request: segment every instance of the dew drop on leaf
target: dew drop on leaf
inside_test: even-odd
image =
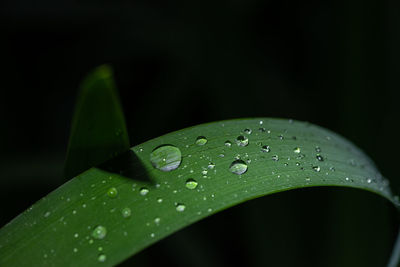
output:
[[[186,188],[191,189],[195,189],[197,187],[198,183],[196,180],[192,179],[188,179],[186,182]]]
[[[118,192],[116,188],[114,187],[110,188],[109,188],[107,192],[107,195],[111,198],[115,198],[118,194]]]
[[[278,161],[279,160],[279,156],[277,155],[273,155],[272,158],[273,161]]]
[[[176,211],[181,212],[183,212],[185,210],[186,206],[185,205],[180,203],[181,204],[177,204],[176,207]]]
[[[244,128],[244,133],[250,135],[252,132],[252,130],[248,128],[246,128],[245,130]]]
[[[294,148],[293,152],[294,150],[294,154],[295,153],[299,154],[301,151],[300,147],[295,147],[297,148]]]
[[[206,137],[202,136],[198,136],[196,139],[195,143],[197,144],[195,145],[201,145],[199,146],[205,145],[208,141]]]
[[[242,160],[238,159],[238,160],[233,161],[230,166],[229,169],[232,173],[240,175],[246,172],[248,167],[246,163]]]
[[[107,232],[107,231],[106,227],[99,225],[95,227],[95,228],[92,232],[92,237],[96,239],[102,239],[106,236]]]
[[[123,217],[126,218],[130,217],[131,215],[131,209],[127,207],[126,207],[124,208],[123,208],[121,212]]]
[[[261,151],[264,152],[268,153],[269,151],[270,153],[270,147],[267,145],[265,145],[261,147]]]
[[[240,146],[247,146],[249,142],[248,138],[244,136],[240,135],[242,136],[238,136],[236,140],[237,145]]]
[[[227,141],[226,140],[224,144],[226,145],[224,146],[231,147],[232,143],[228,140]]]
[[[312,169],[317,172],[320,172],[320,166],[313,166]]]
[[[318,161],[324,161],[324,158],[320,155],[318,153],[316,157]]]
[[[140,195],[144,196],[148,194],[149,193],[149,189],[145,187],[143,187],[139,190],[140,194]]]
[[[153,167],[162,171],[168,172],[174,170],[179,167],[182,157],[180,149],[174,146],[170,145],[163,145],[156,148],[151,152],[150,156],[150,160]]]
[[[105,254],[99,254],[97,259],[98,259],[99,262],[105,262],[107,257],[106,256]]]

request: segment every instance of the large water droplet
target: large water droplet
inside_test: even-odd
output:
[[[106,227],[99,225],[92,231],[92,237],[96,239],[102,239],[106,236],[107,232]]]
[[[242,160],[239,159],[232,162],[229,168],[229,170],[233,173],[240,175],[246,172],[248,167],[246,163]]]
[[[110,188],[109,188],[107,192],[107,195],[111,198],[115,198],[118,194],[118,192],[116,188],[114,187]]]
[[[131,216],[131,209],[127,207],[123,209],[122,208],[121,214],[122,212],[122,216],[125,218],[127,218]]]
[[[242,146],[247,146],[249,142],[248,138],[244,136],[240,135],[242,136],[238,136],[236,140],[237,145]]]
[[[202,136],[198,136],[195,142],[196,144],[201,146],[206,144],[208,140],[207,139],[206,137]]]
[[[185,210],[186,206],[183,204],[177,204],[176,207],[176,211],[181,212],[183,212]]]
[[[139,190],[140,194],[140,195],[144,196],[148,194],[149,193],[149,189],[145,187],[143,187]]]
[[[99,262],[105,262],[107,257],[106,256],[105,254],[100,254],[97,259],[98,259]]]
[[[186,182],[186,188],[191,189],[195,189],[197,187],[198,183],[196,180],[192,179],[188,179]]]
[[[182,157],[180,149],[174,146],[170,145],[163,145],[156,148],[151,152],[150,156],[150,160],[153,166],[154,167],[162,171],[171,171],[179,167],[181,160]]]

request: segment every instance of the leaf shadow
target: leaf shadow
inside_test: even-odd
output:
[[[124,152],[113,158],[97,166],[97,168],[110,173],[111,174],[117,174],[123,176],[132,180],[143,182],[155,185],[155,181],[151,179],[151,177],[148,173],[142,162],[136,155],[132,150],[127,150],[129,151]]]

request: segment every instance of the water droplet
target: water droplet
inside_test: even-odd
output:
[[[102,239],[106,236],[107,232],[106,227],[99,225],[96,227],[95,228],[92,233],[92,237],[96,239]]]
[[[74,235],[74,238],[78,238],[79,236],[78,232],[77,234],[76,232]]]
[[[204,170],[201,172],[203,176],[206,176],[208,173],[208,171],[206,170]]]
[[[248,167],[246,163],[242,160],[239,159],[232,162],[229,168],[229,170],[233,173],[240,175],[246,172]]]
[[[266,130],[264,127],[262,127],[258,129],[260,132],[264,133]]]
[[[196,180],[192,179],[188,179],[186,182],[186,188],[191,189],[195,189],[197,187],[198,183]]]
[[[123,217],[126,218],[130,217],[131,215],[131,209],[127,207],[126,207],[124,208],[123,208],[121,212]]]
[[[48,217],[51,213],[52,212],[47,211],[44,215],[44,217]]]
[[[227,141],[226,140],[224,144],[226,145],[224,146],[231,147],[232,143],[228,140]]]
[[[321,152],[321,150],[319,146],[316,146],[315,149],[316,152],[319,153]]]
[[[150,156],[150,160],[153,166],[153,167],[165,172],[174,170],[174,169],[178,168],[181,162],[182,155],[180,149],[174,146],[170,145],[163,145],[156,148],[151,152]]]
[[[263,145],[265,146],[262,146],[261,150],[262,152],[266,152],[266,153],[270,152],[270,147],[267,145]]]
[[[320,166],[313,166],[312,169],[317,172],[320,172]]]
[[[77,253],[78,251],[77,247],[76,249],[75,247],[73,250],[74,253]]]
[[[245,130],[244,128],[244,133],[250,135],[252,132],[252,130],[247,128]]]
[[[300,147],[295,147],[297,148],[294,148],[293,152],[294,150],[294,154],[295,153],[299,154],[301,151]]]
[[[318,153],[316,157],[318,161],[324,161],[324,158],[320,155]]]
[[[105,262],[107,257],[106,256],[105,254],[99,254],[98,259],[99,262]]]
[[[201,146],[206,144],[208,140],[207,139],[206,137],[202,136],[198,136],[195,142],[196,144]]]
[[[210,162],[208,165],[208,169],[214,169],[215,165],[214,163]]]
[[[185,210],[186,206],[183,204],[177,204],[176,207],[176,211],[181,212],[183,212]]]
[[[242,146],[247,146],[249,142],[248,138],[244,136],[238,136],[236,140],[237,145]]]
[[[149,193],[149,189],[145,187],[143,187],[139,190],[140,194],[140,195],[144,196],[148,194]]]
[[[158,225],[160,222],[160,217],[159,219],[158,217],[154,219],[154,223]]]
[[[273,155],[272,158],[272,160],[277,161],[279,160],[279,156],[277,155]]]
[[[163,201],[163,199],[161,198],[157,198],[157,202],[160,203],[164,202]]]
[[[372,179],[371,178],[367,178],[366,180],[368,184],[372,183]]]
[[[277,137],[281,140],[285,139],[284,138],[284,136],[282,134]]]
[[[115,198],[118,194],[118,190],[114,187],[110,188],[109,188],[107,192],[107,195],[111,198]]]
[[[263,123],[262,119],[261,121],[260,119],[259,124],[262,125]]]

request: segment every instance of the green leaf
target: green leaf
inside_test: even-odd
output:
[[[94,166],[95,166],[129,149],[129,139],[121,106],[119,100],[118,94],[112,76],[112,71],[110,67],[106,65],[102,65],[89,74],[82,84],[78,98],[72,125],[65,166],[64,173],[66,178],[71,178]]]
[[[379,172],[372,162],[363,152],[348,141],[333,132],[311,124],[297,121],[261,118],[224,121],[195,126],[159,137],[134,147],[130,151],[96,168],[92,168],[71,180],[35,204],[0,230],[0,266],[22,266],[28,264],[40,266],[94,266],[100,264],[108,266],[115,265],[161,239],[193,223],[222,210],[254,198],[291,189],[320,186],[350,187],[370,191],[383,197],[398,206],[396,199],[391,193],[388,182]]]

